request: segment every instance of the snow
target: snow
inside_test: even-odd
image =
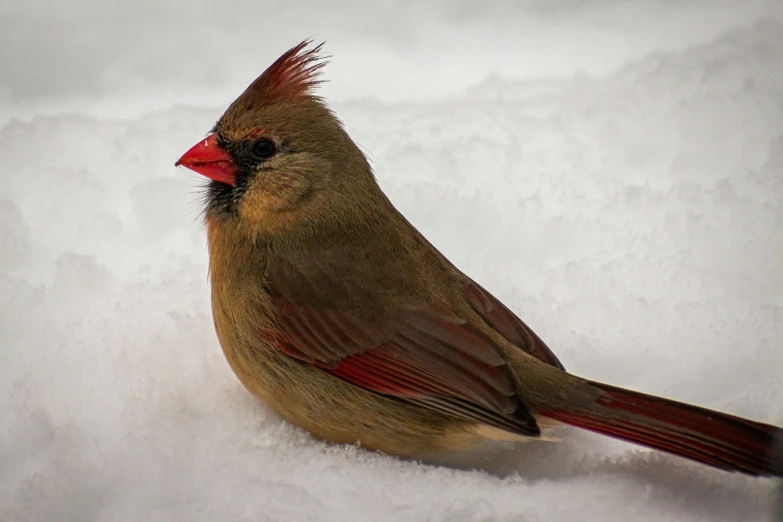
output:
[[[276,55],[312,33],[333,56],[324,93],[372,162],[380,183],[398,207],[454,262],[521,315],[576,374],[783,425],[783,9],[776,2],[596,2],[590,10],[574,2],[511,4],[481,12],[466,2],[413,7],[415,21],[388,3],[376,14],[345,3],[313,14],[295,32],[274,27],[258,55],[247,45],[224,64],[218,52],[195,39],[213,14],[198,2],[168,1],[159,13],[129,10],[120,14],[85,0],[45,9],[34,3],[2,8],[15,54],[0,49],[0,164],[0,520],[196,521],[201,520],[477,520],[692,521],[778,520],[776,482],[733,475],[570,428],[558,431],[563,442],[492,446],[439,464],[408,462],[349,446],[328,446],[286,422],[246,393],[229,370],[211,327],[200,177],[172,164],[208,130],[230,100]],[[235,44],[253,40],[221,13],[213,15],[219,36]],[[57,35],[35,40],[33,28],[54,20],[77,36],[57,46]],[[185,4],[189,13],[166,33],[165,28]],[[303,10],[281,7],[283,20],[294,20]],[[176,57],[170,71],[157,62],[166,53]],[[197,63],[214,63],[217,79]],[[348,12],[361,22],[356,29],[344,19]],[[389,25],[366,24],[386,16]],[[106,55],[92,48],[105,42]]]

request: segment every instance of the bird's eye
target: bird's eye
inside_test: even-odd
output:
[[[253,155],[261,159],[266,159],[271,157],[277,152],[275,144],[271,140],[267,139],[260,139],[253,144],[252,151]]]

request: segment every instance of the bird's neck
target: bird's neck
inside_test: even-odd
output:
[[[328,261],[352,263],[357,252],[367,253],[374,245],[385,246],[396,242],[402,228],[407,224],[384,195],[379,191],[381,197],[369,198],[362,203],[342,206],[338,211],[324,212],[320,215],[302,216],[288,223],[283,221],[290,217],[277,218],[278,225],[270,226],[269,222],[261,223],[244,220],[238,216],[207,212],[206,222],[210,257],[210,272],[224,279],[241,276],[246,277],[249,272],[269,275],[277,264],[306,264],[316,261],[324,263]]]
[[[243,226],[238,220],[224,220],[219,217],[207,218],[210,254],[210,268],[214,297],[224,294],[243,301],[251,297],[254,302],[243,306],[259,306],[256,300],[261,298],[246,295],[246,289],[251,288],[286,297],[289,301],[324,306],[348,306],[348,302],[372,308],[372,303],[358,303],[364,296],[371,300],[386,287],[398,288],[412,294],[422,290],[421,271],[442,270],[442,262],[437,254],[383,197],[383,201],[377,200],[360,208],[353,208],[330,214],[341,218],[308,222],[306,227],[271,235],[254,233],[252,227]]]
[[[246,281],[248,277],[262,276],[266,270],[265,268],[268,258],[268,244],[258,238],[254,238],[243,231],[237,224],[235,219],[225,219],[222,215],[208,215],[206,220],[209,255],[209,271],[212,282],[222,281],[226,284],[232,285],[237,282]]]

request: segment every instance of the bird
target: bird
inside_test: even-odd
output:
[[[569,373],[543,340],[509,308],[451,263],[395,207],[381,189],[366,158],[322,97],[316,93],[327,59],[320,46],[307,39],[281,55],[228,108],[208,133],[175,163],[209,178],[205,190],[205,224],[208,245],[212,314],[217,337],[229,365],[243,386],[290,422],[331,443],[352,444],[408,459],[427,459],[465,451],[487,440],[526,440],[542,438],[554,427],[566,424],[683,457],[731,472],[774,477],[783,476],[783,428],[595,381]]]

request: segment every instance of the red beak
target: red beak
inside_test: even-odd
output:
[[[200,141],[186,152],[175,164],[175,166],[183,166],[216,181],[231,185],[235,185],[237,170],[231,157],[223,148],[218,145],[216,134],[211,134],[205,139]]]

